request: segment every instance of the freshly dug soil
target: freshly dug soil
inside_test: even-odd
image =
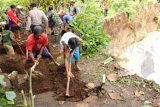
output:
[[[57,100],[70,101],[80,101],[87,97],[89,92],[85,91],[85,83],[79,80],[79,76],[77,71],[74,71],[74,69],[72,69],[72,73],[73,73],[75,77],[73,78],[71,78],[70,84],[70,88],[69,93],[70,91],[70,97],[67,97],[65,96],[66,90],[67,79],[65,73],[65,69],[64,65],[59,66],[59,67],[53,64],[51,64],[49,65],[47,61],[41,61],[39,65],[37,66],[36,70],[39,70],[43,75],[43,77],[35,78],[34,77],[32,82],[33,86],[33,93],[36,94],[37,94],[49,91],[53,91],[53,95]],[[29,81],[26,81],[26,82],[20,85],[19,91],[23,89],[27,94],[29,91]]]
[[[3,71],[9,73],[10,73],[15,70],[16,71],[18,71],[18,73],[25,73],[25,65],[24,67],[25,63],[25,57],[24,56],[16,55],[0,55],[0,67],[2,70]]]

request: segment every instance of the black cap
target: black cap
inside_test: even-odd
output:
[[[40,26],[35,26],[33,29],[33,33],[35,34],[39,34],[43,33],[43,28]]]

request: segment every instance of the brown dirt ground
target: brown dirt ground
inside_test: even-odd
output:
[[[85,89],[85,83],[92,82],[98,87],[101,82],[102,78],[102,74],[104,74],[108,75],[112,73],[115,73],[119,75],[120,73],[124,73],[124,70],[119,67],[115,61],[113,61],[106,65],[102,64],[103,61],[108,58],[108,56],[106,52],[106,50],[105,50],[91,58],[87,58],[85,57],[81,58],[81,60],[79,64],[82,70],[79,72],[72,70],[74,75],[76,76],[75,78],[71,79],[70,90],[71,96],[74,96],[70,98],[65,97],[66,86],[67,80],[65,75],[64,74],[64,67],[63,65],[59,67],[58,67],[53,64],[49,64],[48,60],[44,61],[41,61],[39,66],[35,69],[43,73],[44,77],[40,79],[35,78],[34,80],[33,78],[33,90],[34,94],[37,94],[37,98],[36,103],[37,107],[141,107],[143,105],[147,102],[149,102],[152,107],[157,107],[159,106],[155,106],[159,103],[160,99],[160,95],[159,93],[160,91],[158,85],[151,81],[147,81],[135,75],[131,76],[120,77],[116,82],[111,82],[107,80],[106,83],[106,88],[107,92],[101,96],[96,97],[94,93],[88,93]],[[110,98],[109,93],[112,93],[110,92],[114,92],[119,94],[122,98],[122,100],[114,100]],[[25,90],[26,94],[28,91],[28,80],[25,84],[21,84],[20,88]],[[134,94],[136,90],[139,91],[143,91],[144,95],[139,96],[135,96],[135,94]],[[64,104],[65,106],[62,105],[57,102],[62,100],[65,101]],[[45,93],[41,97],[41,101],[39,98],[39,94],[41,93]],[[53,97],[53,99],[51,98],[47,98],[46,100],[44,99],[48,96]],[[50,106],[41,106],[38,104],[48,105]],[[47,94],[46,92],[50,91],[51,93]],[[52,105],[51,101],[52,103],[54,99],[54,103]],[[47,101],[46,102],[47,99],[51,99]],[[90,94],[89,96],[88,98],[88,94]],[[71,101],[71,102],[67,102],[67,101]]]

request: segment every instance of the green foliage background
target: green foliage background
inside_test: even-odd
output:
[[[145,5],[149,3],[150,2],[152,2],[152,0],[109,0],[109,6],[110,4],[109,12],[109,16],[112,17],[118,13],[123,12],[129,13],[128,14],[130,19],[132,19],[133,18],[135,13],[137,9],[140,5]]]
[[[91,56],[92,55],[103,47],[107,46],[107,45],[110,40],[103,31],[103,25],[104,19],[103,12],[101,8],[98,8],[98,5],[94,2],[86,2],[85,5],[84,5],[80,8],[81,12],[81,13],[77,15],[73,21],[71,22],[71,26],[73,26],[74,30],[79,34],[84,41],[84,43],[82,47],[83,51],[82,50],[82,55],[87,55]]]

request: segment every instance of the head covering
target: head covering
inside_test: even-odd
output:
[[[43,28],[40,26],[35,26],[33,29],[33,33],[35,34],[39,34],[43,33]]]
[[[22,9],[22,6],[18,5],[17,7],[18,9]]]

